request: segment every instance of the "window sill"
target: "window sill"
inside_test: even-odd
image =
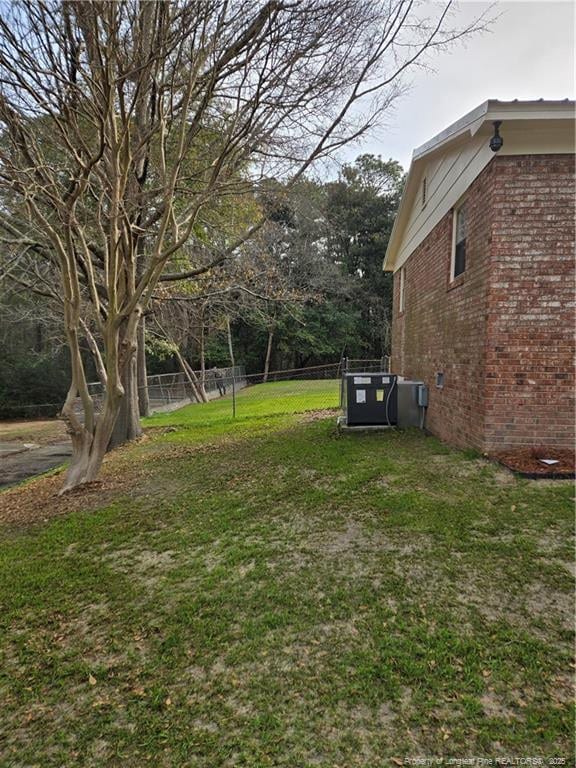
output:
[[[447,291],[450,291],[459,287],[466,282],[466,275],[467,274],[463,273],[458,276],[448,283],[447,287]]]

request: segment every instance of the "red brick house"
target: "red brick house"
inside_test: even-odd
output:
[[[450,443],[491,453],[528,446],[570,447],[574,445],[575,402],[574,379],[575,140],[574,101],[540,101],[528,102],[486,102],[415,151],[383,267],[394,272],[392,371],[408,378],[424,380],[429,386],[428,430]]]

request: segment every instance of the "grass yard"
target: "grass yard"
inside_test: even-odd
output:
[[[314,380],[296,380],[275,382],[255,385],[239,390],[236,396],[236,419],[252,419],[260,417],[335,408],[339,407],[340,379]],[[148,426],[175,426],[206,425],[211,428],[218,422],[232,420],[232,396],[228,387],[227,395],[200,406],[195,405],[175,412],[154,415],[145,421]]]
[[[148,419],[149,437],[107,459],[102,486],[59,502],[53,494],[59,478],[45,477],[0,494],[0,519],[6,520],[0,538],[0,763],[1,767],[142,766],[378,768],[406,764],[414,757],[544,757],[573,761],[573,488],[571,483],[522,481],[474,455],[453,450],[415,431],[337,436],[334,415],[320,419],[316,414],[266,416],[285,396],[284,410],[300,410],[292,390],[274,384],[243,392],[244,417],[233,424],[223,400]],[[9,510],[42,507],[46,521],[22,526]],[[324,405],[333,385],[309,387],[317,407]]]

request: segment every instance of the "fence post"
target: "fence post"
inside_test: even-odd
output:
[[[344,404],[344,393],[345,379],[345,375],[347,371],[347,358],[343,357],[341,362],[340,385],[340,402],[339,404],[341,410]]]
[[[236,372],[234,367],[232,373],[232,402],[233,418],[236,418]]]

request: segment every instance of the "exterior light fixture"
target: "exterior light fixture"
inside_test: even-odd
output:
[[[490,149],[494,152],[498,152],[502,147],[504,143],[502,138],[499,133],[499,128],[502,122],[503,121],[493,121],[494,130],[494,134],[491,138],[489,143]]]

